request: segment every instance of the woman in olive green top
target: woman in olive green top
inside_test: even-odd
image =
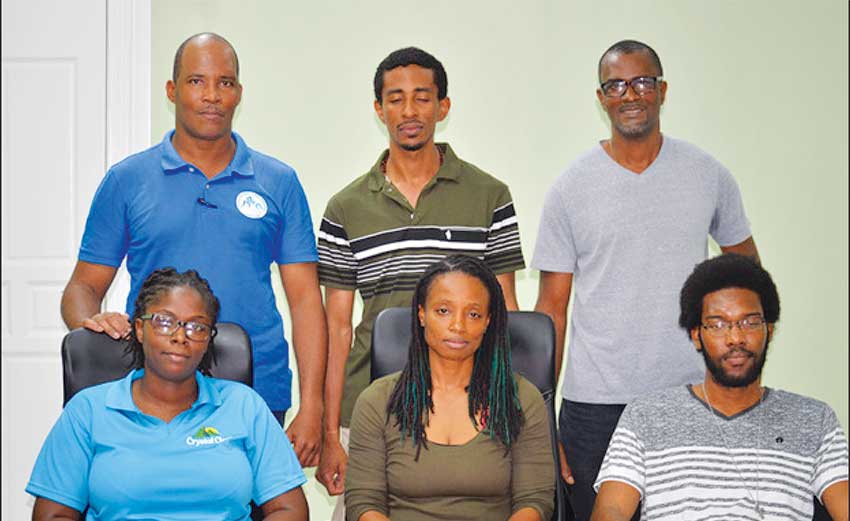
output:
[[[553,509],[555,475],[546,412],[542,397],[533,384],[511,372],[506,313],[503,294],[494,274],[478,259],[456,255],[433,264],[419,281],[414,296],[413,336],[405,370],[375,381],[357,400],[351,424],[350,453],[345,485],[346,518],[351,521],[485,520],[548,521]]]

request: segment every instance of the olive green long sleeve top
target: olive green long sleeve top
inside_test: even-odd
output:
[[[345,484],[345,502],[348,520],[357,521],[362,514],[371,510],[383,513],[394,521],[471,520],[479,521],[506,520],[517,510],[530,506],[538,511],[543,521],[550,520],[554,506],[555,472],[546,410],[543,399],[534,385],[517,374],[518,394],[525,422],[516,442],[507,454],[502,443],[481,432],[463,445],[444,445],[431,442],[421,450],[419,461],[414,461],[416,449],[409,436],[403,442],[394,418],[387,421],[387,403],[400,374],[396,373],[375,381],[359,396],[352,417],[348,466]]]

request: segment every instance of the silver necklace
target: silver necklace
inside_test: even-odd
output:
[[[717,418],[717,411],[711,404],[706,385],[703,383],[703,393],[705,397],[706,403],[709,407],[713,421],[720,435],[724,446],[734,466],[742,481],[743,487],[751,501],[755,504],[755,510],[761,520],[764,520],[764,513],[761,507],[759,499],[760,478],[759,457],[758,452],[761,446],[763,411],[757,421],[758,429],[755,451],[756,473],[755,496],[751,493],[746,480],[735,458],[727,441],[723,430]],[[759,407],[763,403],[764,395],[764,389],[760,387]]]

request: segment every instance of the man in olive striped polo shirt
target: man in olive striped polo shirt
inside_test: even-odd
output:
[[[326,311],[329,321],[330,345],[325,390],[325,441],[317,477],[333,496],[342,493],[346,462],[347,428],[355,400],[369,382],[370,339],[373,320],[383,308],[409,305],[416,282],[428,265],[452,253],[464,253],[483,259],[498,276],[509,309],[517,309],[513,272],[525,268],[515,213],[508,186],[458,157],[447,143],[434,143],[435,125],[447,116],[450,106],[445,69],[436,58],[417,48],[404,48],[390,54],[377,68],[374,83],[376,113],[388,129],[390,143],[371,170],[338,192],[328,203],[319,232],[319,277],[326,290]],[[355,293],[359,289],[363,302],[363,315],[352,340],[352,315]]]

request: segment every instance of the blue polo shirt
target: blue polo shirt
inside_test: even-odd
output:
[[[219,320],[239,323],[251,337],[254,356],[254,387],[272,410],[287,410],[291,403],[291,372],[288,366],[288,346],[272,289],[270,265],[318,261],[312,221],[306,197],[293,169],[280,161],[250,149],[235,131],[236,152],[229,166],[209,181],[199,169],[181,158],[171,143],[172,130],[160,144],[128,158],[110,168],[95,194],[80,247],[79,260],[118,268],[125,256],[132,283],[125,309],[132,315],[136,296],[144,279],[154,270],[169,266],[181,271],[195,269],[208,280],[221,305]]]
[[[198,398],[192,406],[168,423],[141,412],[132,400],[131,382],[145,374],[141,369],[129,373],[125,378],[86,389],[75,395],[65,408],[42,446],[26,489],[32,495],[43,497],[81,511],[88,507],[87,520],[165,519],[174,520],[250,520],[250,499],[261,504],[306,482],[298,460],[287,438],[261,397],[249,387],[236,382],[205,377],[197,372]]]

